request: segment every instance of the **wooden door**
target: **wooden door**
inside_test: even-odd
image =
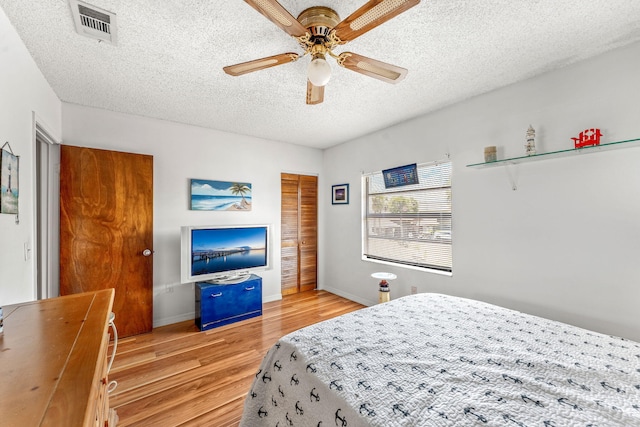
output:
[[[299,292],[316,289],[317,285],[317,177],[300,175],[299,188],[300,198],[299,213],[300,211],[299,222]]]
[[[113,307],[120,336],[124,337],[152,331],[153,243],[153,160],[152,156],[62,145],[61,150],[60,177],[60,294],[64,295],[110,288],[116,289]]]
[[[299,185],[299,176],[291,174],[281,174],[281,290],[283,295],[286,295],[298,292],[298,237],[299,199],[298,187]]]
[[[317,177],[282,173],[281,178],[281,256],[282,295],[287,295],[317,288]]]

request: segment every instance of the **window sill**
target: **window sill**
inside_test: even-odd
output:
[[[367,258],[368,257],[362,257],[361,259],[366,262],[370,262],[373,263],[386,265],[391,266],[398,268],[413,270],[445,276],[452,277],[453,273],[445,271],[434,269],[429,268],[412,266],[404,264],[396,263],[385,261]]]

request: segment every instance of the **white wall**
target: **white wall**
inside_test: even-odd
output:
[[[352,199],[348,206],[325,206],[324,243],[325,288],[368,304],[377,302],[377,286],[370,273],[389,270],[399,276],[391,285],[393,298],[408,294],[412,284],[421,292],[437,292],[479,299],[600,331],[640,340],[640,147],[517,165],[511,169],[518,190],[513,192],[506,167],[476,170],[465,165],[483,161],[483,146],[497,145],[499,158],[524,155],[525,131],[530,123],[537,131],[538,153],[573,147],[570,138],[589,127],[601,127],[605,142],[640,138],[640,77],[640,43],[467,101],[325,151],[323,175],[328,184],[350,183]],[[448,152],[453,162],[453,277],[376,264],[360,260],[361,173],[411,163],[443,159]]]
[[[192,284],[180,284],[180,225],[272,224],[272,269],[262,272],[264,301],[280,299],[280,173],[285,172],[318,175],[322,166],[322,151],[314,149],[259,139],[170,122],[110,112],[63,103],[63,143],[73,145],[153,155],[154,162],[154,326],[172,323],[194,317],[194,292]],[[252,210],[248,212],[189,211],[189,178],[248,182],[252,184]]]
[[[15,155],[20,156],[19,181],[19,224],[16,224],[16,215],[0,214],[0,305],[16,303],[35,299],[34,256],[35,249],[34,236],[35,231],[34,218],[34,163],[35,129],[34,117],[53,137],[59,140],[61,121],[61,103],[43,76],[2,9],[0,9],[0,77],[0,147],[8,141]],[[31,248],[31,257],[26,259],[24,251],[25,243]]]

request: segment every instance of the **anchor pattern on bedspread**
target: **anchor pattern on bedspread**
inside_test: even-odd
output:
[[[269,350],[262,363],[245,403],[242,426],[321,426],[377,426],[381,427],[482,425],[499,426],[640,426],[640,344],[476,301],[436,294],[419,294],[364,309],[305,328],[284,337]]]

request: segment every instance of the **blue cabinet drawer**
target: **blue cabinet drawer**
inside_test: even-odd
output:
[[[195,287],[196,313],[195,323],[201,331],[262,315],[262,279],[258,276],[252,275],[245,282],[231,284],[213,284],[206,282],[198,282]]]

